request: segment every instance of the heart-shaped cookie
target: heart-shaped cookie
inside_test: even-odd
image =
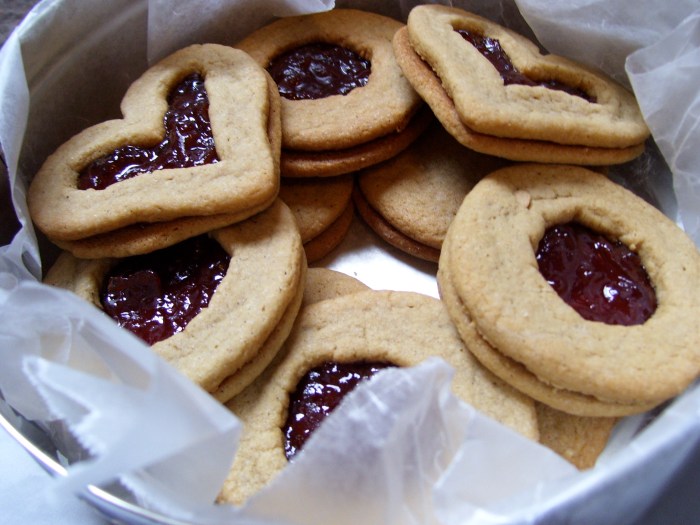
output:
[[[231,398],[251,382],[270,362],[288,335],[301,304],[305,281],[306,263],[301,241],[293,214],[279,199],[264,211],[246,220],[208,233],[208,237],[215,240],[229,255],[228,266],[206,305],[182,327],[179,311],[176,307],[173,315],[178,317],[172,322],[159,314],[151,318],[148,309],[145,314],[131,309],[119,317],[120,321],[136,318],[141,323],[132,330],[148,341],[154,341],[150,348],[223,403]],[[47,273],[45,283],[68,289],[103,310],[112,302],[106,299],[105,281],[110,271],[122,262],[136,259],[78,259],[65,251]],[[126,295],[146,291],[145,299],[136,301],[144,304],[159,303],[170,309],[175,301],[167,297],[161,300],[151,290],[158,286],[132,286],[120,272],[115,277],[125,283],[120,285]],[[185,301],[184,310],[189,311],[202,293],[199,283],[186,285],[193,291],[191,300]],[[137,272],[132,266],[127,275],[150,273],[160,274],[159,270],[138,261]],[[176,322],[182,328],[164,339],[159,325],[169,326]],[[177,282],[182,281],[185,270],[178,270]],[[186,271],[193,267],[193,263],[188,259],[185,264]],[[156,325],[156,337],[151,336],[151,325]],[[167,263],[175,257],[167,255]],[[162,276],[157,283],[167,281]]]
[[[548,150],[558,157],[558,162],[566,162],[567,155],[583,153],[581,163],[586,163],[583,148],[593,148],[592,164],[601,164],[610,160],[622,162],[640,154],[649,132],[633,95],[607,77],[561,57],[541,54],[537,47],[527,39],[495,23],[463,10],[435,5],[422,5],[411,10],[405,30],[394,39],[397,58],[407,77],[451,133],[464,144],[485,153],[500,154],[514,160],[537,160],[546,163]],[[426,87],[426,69],[436,79]],[[516,151],[508,152],[509,141],[515,141]],[[608,159],[596,160],[597,153],[607,153]],[[534,149],[532,156],[527,151],[530,140]]]
[[[130,86],[121,103],[123,118],[100,123],[87,129],[70,139],[49,156],[31,183],[28,194],[30,212],[37,226],[52,240],[73,241],[111,232],[131,225],[161,223],[188,217],[234,214],[239,221],[273,203],[279,187],[279,123],[270,125],[270,117],[279,119],[277,94],[269,89],[269,75],[243,51],[223,46],[206,44],[190,46],[171,55],[149,69]],[[176,154],[181,155],[177,138],[165,136],[164,116],[168,114],[175,89],[192,73],[202,76],[205,90],[205,104],[213,141],[215,161],[184,167],[157,169],[128,178],[100,189],[79,189],[78,182],[85,169],[116,155],[125,149],[151,148],[170,139]]]

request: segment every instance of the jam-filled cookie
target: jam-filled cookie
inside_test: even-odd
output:
[[[182,240],[185,229],[203,233],[204,229],[242,220],[264,209],[274,201],[279,188],[279,152],[281,141],[279,97],[269,76],[254,60],[242,51],[223,46],[206,44],[190,46],[171,55],[149,69],[130,86],[121,103],[123,118],[100,123],[87,129],[70,139],[49,156],[31,183],[28,194],[28,203],[32,218],[48,238],[64,245],[97,257],[108,255],[112,232],[122,239],[136,237],[132,244],[141,252],[160,247],[158,239]]]
[[[254,32],[235,45],[256,59],[261,66],[267,69],[277,84],[282,98],[282,143],[281,174],[288,177],[328,176],[351,172],[393,156],[413,141],[433,117],[428,110],[420,111],[423,102],[405,78],[394,57],[391,38],[403,24],[382,15],[350,9],[336,9],[325,12],[280,19]]]
[[[326,255],[339,245],[349,230],[354,214],[354,210],[351,198],[354,180],[350,174],[336,177],[310,178],[297,179],[285,178],[281,181],[279,198],[291,209],[297,220],[308,263],[314,263]]]
[[[449,229],[439,263],[438,280],[441,297],[467,346],[493,373],[534,398],[564,412],[585,416],[621,416],[648,410],[684,390],[700,371],[700,328],[696,322],[700,309],[700,299],[696,292],[700,283],[700,256],[693,242],[677,225],[645,201],[600,174],[581,167],[553,165],[519,165],[498,170],[481,180],[469,193]]]
[[[234,463],[220,495],[222,501],[240,504],[271,481],[299,451],[307,438],[347,391],[359,381],[389,366],[413,366],[432,356],[440,356],[455,368],[451,389],[458,397],[490,416],[533,439],[538,437],[533,401],[506,385],[483,368],[465,349],[441,302],[434,298],[410,292],[391,292],[369,290],[314,303],[303,308],[287,341],[273,364],[249,387],[227,404],[242,420],[244,429]],[[352,381],[338,381],[344,377],[351,377]]]
[[[45,283],[69,289],[97,306],[118,323],[144,340],[154,351],[219,400],[225,402],[249,384],[273,358],[291,329],[301,303],[305,280],[306,263],[301,242],[293,215],[281,201],[277,201],[264,212],[238,223],[151,253],[122,259],[79,259],[66,252],[61,255],[46,275]]]
[[[397,32],[394,42],[397,59],[408,79],[428,104],[446,129],[464,145],[478,151],[518,161],[603,165],[625,162],[641,154],[649,132],[633,95],[603,75],[558,56],[542,54],[534,43],[512,31],[488,20],[460,9],[435,5],[423,5],[412,8],[405,28]]]
[[[358,213],[377,234],[391,245],[411,255],[429,261],[438,262],[441,246],[448,228],[465,196],[479,179],[490,172],[504,165],[503,159],[481,154],[464,147],[456,141],[438,124],[434,124],[412,145],[394,158],[358,173],[354,199]]]

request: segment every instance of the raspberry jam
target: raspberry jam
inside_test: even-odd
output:
[[[292,459],[300,450],[313,432],[338,405],[346,394],[353,390],[359,382],[371,377],[381,370],[393,366],[389,363],[377,362],[362,362],[344,363],[328,362],[308,371],[298,383],[295,391],[290,394],[288,413],[287,419],[282,429],[285,437],[285,454],[288,459]]]
[[[169,108],[164,117],[165,137],[161,143],[152,147],[128,145],[119,148],[107,155],[94,161],[78,175],[78,189],[103,189],[113,184],[140,174],[164,169],[193,167],[218,161],[208,113],[209,104],[203,78],[198,74],[191,74],[175,87],[168,97]]]
[[[193,318],[208,304],[218,285],[226,273],[230,258],[227,252],[215,241],[206,236],[199,236],[155,252],[123,259],[106,275],[100,295],[103,310],[121,326],[129,330],[151,345],[182,331]]]
[[[293,49],[273,59],[268,67],[268,71],[277,84],[280,95],[290,100],[319,99],[334,95],[344,95],[356,88],[367,84],[371,69],[371,63],[356,53],[344,47],[325,43],[313,43]]]
[[[588,228],[576,223],[569,223],[548,228],[537,249],[536,256],[540,272],[563,300],[577,311],[584,319],[611,324],[628,326],[644,323],[655,311],[657,304],[655,292],[649,277],[638,256],[619,241],[613,242]]]
[[[515,67],[508,56],[502,48],[499,41],[496,39],[476,34],[461,29],[456,30],[464,39],[475,47],[484,57],[488,59],[501,75],[505,85],[518,84],[529,86],[542,86],[551,89],[563,91],[571,95],[577,96],[591,102],[595,102],[595,99],[582,90],[554,80],[542,81],[536,81],[526,76]]]

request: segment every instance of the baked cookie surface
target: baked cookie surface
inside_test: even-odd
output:
[[[698,375],[700,363],[697,343],[700,333],[694,321],[699,305],[694,293],[700,277],[699,253],[689,238],[670,220],[640,198],[593,171],[569,166],[521,165],[496,171],[481,181],[467,197],[450,228],[439,266],[438,282],[444,300],[468,347],[496,374],[538,400],[566,412],[589,416],[615,416],[644,411],[679,393]],[[655,312],[644,323],[625,326],[587,320],[561,299],[540,272],[534,253],[547,227],[572,221],[578,222],[622,243],[637,253],[652,282],[658,303]]]
[[[218,285],[207,307],[195,316],[183,330],[153,344],[151,349],[222,402],[228,400],[256,377],[274,356],[288,333],[300,307],[305,280],[306,262],[293,215],[279,200],[264,212],[239,223],[209,233],[231,256],[225,275]],[[64,253],[46,275],[45,283],[69,289],[102,309],[101,292],[105,275],[117,261],[110,259],[83,260]]]
[[[259,211],[275,199],[279,185],[279,123],[270,122],[273,115],[279,118],[275,98],[280,96],[269,89],[269,76],[246,53],[224,46],[209,44],[189,46],[171,55],[149,69],[129,87],[120,107],[125,118],[101,123],[87,129],[70,139],[49,156],[31,183],[28,193],[28,203],[33,220],[48,237],[60,241],[77,241],[137,224],[166,222],[186,217],[233,214],[240,220]],[[217,160],[189,167],[159,169],[123,180],[100,189],[78,189],[78,177],[94,161],[105,158],[124,147],[150,147],[165,139],[164,116],[168,109],[168,99],[176,85],[193,72],[202,76],[208,99],[208,114]]]
[[[458,397],[490,416],[532,438],[538,438],[533,403],[500,381],[478,364],[464,348],[440,301],[426,296],[409,292],[386,292],[369,290],[313,303],[303,309],[288,340],[275,362],[247,389],[227,404],[243,422],[244,430],[239,449],[229,476],[220,495],[222,501],[241,503],[273,479],[286,464],[282,428],[287,417],[288,399],[302,376],[310,369],[324,363],[385,362],[398,366],[413,366],[432,356],[442,357],[456,369],[451,389]]]

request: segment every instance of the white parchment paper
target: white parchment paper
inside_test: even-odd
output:
[[[274,17],[333,8],[329,0],[240,0],[236,1],[172,0],[91,2],[87,0],[43,1],[0,50],[0,138],[11,194],[3,197],[18,215],[22,229],[0,252],[0,392],[17,411],[49,428],[64,427],[72,438],[61,444],[75,461],[56,490],[79,493],[87,483],[121,482],[143,507],[193,523],[442,523],[446,524],[633,523],[687,457],[700,436],[700,393],[691,388],[648,425],[644,415],[622,421],[596,468],[580,473],[552,452],[487,419],[449,394],[450,369],[439,359],[409,370],[388,370],[354,392],[314,436],[303,454],[269,487],[240,509],[212,504],[232,459],[240,429],[235,417],[149,352],[145,345],[70,294],[38,284],[42,264],[49,264],[57,250],[35,234],[26,212],[25,186],[47,155],[71,135],[96,122],[119,115],[119,102],[127,86],[152,62],[187,44],[206,41],[230,44]],[[613,175],[677,220],[700,243],[698,179],[700,161],[693,145],[699,143],[697,80],[700,70],[697,3],[688,1],[634,0],[503,0],[451,2],[536,37],[548,49],[602,69],[635,89],[656,141],[642,159],[616,169]],[[437,296],[433,267],[414,261],[379,244],[361,223],[356,222],[342,249],[323,263],[361,279],[372,287],[411,290]],[[403,19],[416,1],[376,2],[336,1],[337,7],[359,7]]]

